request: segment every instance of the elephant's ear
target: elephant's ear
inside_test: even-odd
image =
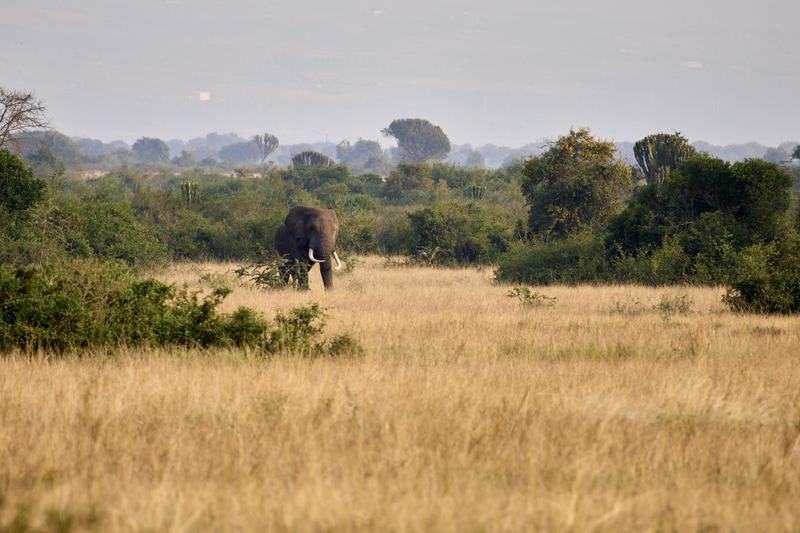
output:
[[[293,217],[288,217],[285,222],[285,226],[287,227],[289,234],[293,237],[295,237],[302,234],[304,230],[304,217],[300,216]]]

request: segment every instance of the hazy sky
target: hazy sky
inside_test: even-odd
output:
[[[679,130],[691,138],[723,143],[757,140],[769,144],[800,137],[800,0],[550,0],[380,0],[0,0],[0,86],[33,91],[46,102],[54,126],[68,134],[129,141],[143,135],[184,139],[215,131],[250,135],[266,129],[285,142],[374,138],[394,117],[424,117],[441,126],[455,143],[518,145],[567,132],[571,126],[589,126],[600,136],[617,140],[635,140],[650,132]]]

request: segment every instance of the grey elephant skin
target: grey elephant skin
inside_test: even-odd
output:
[[[339,222],[334,210],[297,206],[290,210],[284,222],[276,231],[274,246],[280,256],[294,263],[285,266],[282,272],[284,280],[288,282],[291,275],[297,275],[300,279],[294,280],[301,286],[308,286],[308,272],[315,263],[319,264],[323,282],[326,289],[333,289],[333,269],[342,267],[336,251],[336,242],[339,230]]]

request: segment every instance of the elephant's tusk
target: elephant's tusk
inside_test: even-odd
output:
[[[333,255],[333,256],[336,262],[336,270],[338,270],[342,268],[342,264],[339,258],[337,253],[334,250]]]
[[[326,261],[324,260],[319,260],[315,259],[313,252],[313,248],[309,248],[308,256],[310,260],[316,263],[323,263]]]

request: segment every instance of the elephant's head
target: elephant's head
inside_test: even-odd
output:
[[[302,207],[294,207],[288,215],[285,223],[289,232],[294,237],[295,250],[310,262],[319,264],[325,288],[329,289],[333,287],[333,269],[341,269],[341,262],[336,251],[336,241],[338,236],[339,224],[336,214],[333,210]]]

